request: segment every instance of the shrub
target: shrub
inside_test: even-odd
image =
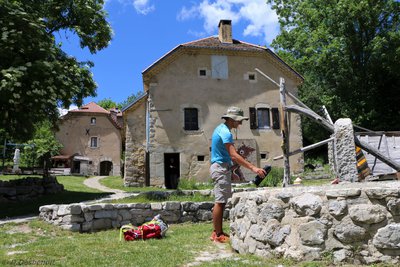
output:
[[[275,187],[282,183],[284,174],[284,169],[280,167],[272,167],[271,171],[263,180],[260,184],[259,186],[262,187]]]

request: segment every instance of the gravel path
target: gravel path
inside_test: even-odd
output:
[[[107,177],[108,176],[96,176],[94,177],[85,179],[84,181],[84,185],[91,188],[106,192],[119,193],[125,193],[124,191],[117,189],[112,189],[107,187],[100,184],[99,180],[100,180]]]

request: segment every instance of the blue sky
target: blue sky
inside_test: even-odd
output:
[[[142,78],[142,71],[179,44],[218,34],[217,27],[220,19],[232,19],[232,36],[236,39],[259,45],[269,45],[279,32],[278,20],[275,12],[270,9],[265,0],[197,0],[192,1],[182,0],[106,0],[105,8],[109,15],[108,20],[113,30],[113,38],[108,47],[93,55],[89,53],[87,49],[81,49],[77,40],[71,33],[57,35],[57,39],[62,42],[64,51],[82,61],[91,60],[95,65],[92,70],[97,86],[97,97],[85,99],[84,104],[108,98],[118,103],[123,101],[131,94],[143,91]]]

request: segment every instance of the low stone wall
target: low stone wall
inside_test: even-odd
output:
[[[293,258],[297,260],[313,260],[332,256],[335,263],[348,262],[359,264],[369,264],[381,262],[400,263],[400,182],[391,182],[347,183],[321,187],[291,187],[280,189],[267,189],[263,191],[235,193],[231,199],[230,222],[232,248],[241,253],[246,253],[269,257],[283,256]]]
[[[174,223],[208,221],[212,220],[212,212],[213,202],[185,202],[167,201],[169,202],[147,203],[117,204],[94,204],[90,205],[84,204],[56,205],[48,205],[40,207],[40,213],[39,217],[44,220],[59,226],[64,229],[81,232],[91,232],[113,228],[117,228],[130,223],[137,226],[151,220],[155,215],[160,214],[163,220],[168,223]],[[229,216],[229,209],[225,214],[226,220]]]
[[[30,177],[19,179],[7,181],[0,181],[0,203],[14,202],[23,201],[28,201],[36,198],[42,195],[55,194],[63,191],[64,189],[63,185],[58,183],[56,177],[51,176],[49,177],[40,178],[34,177]]]

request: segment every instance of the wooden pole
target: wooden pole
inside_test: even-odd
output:
[[[303,147],[299,149],[289,152],[289,156],[292,156],[302,152],[304,152],[315,148],[326,144],[333,141],[334,139],[332,136],[331,138],[321,141],[305,147]],[[274,157],[273,160],[278,160],[283,158],[283,155],[279,155],[281,156]]]
[[[285,82],[284,78],[281,77],[279,86],[280,90],[280,113],[281,122],[280,120],[281,125],[282,147],[284,163],[284,170],[283,187],[287,187],[290,183],[290,174],[289,151],[289,140],[288,121],[286,107],[286,95]]]

